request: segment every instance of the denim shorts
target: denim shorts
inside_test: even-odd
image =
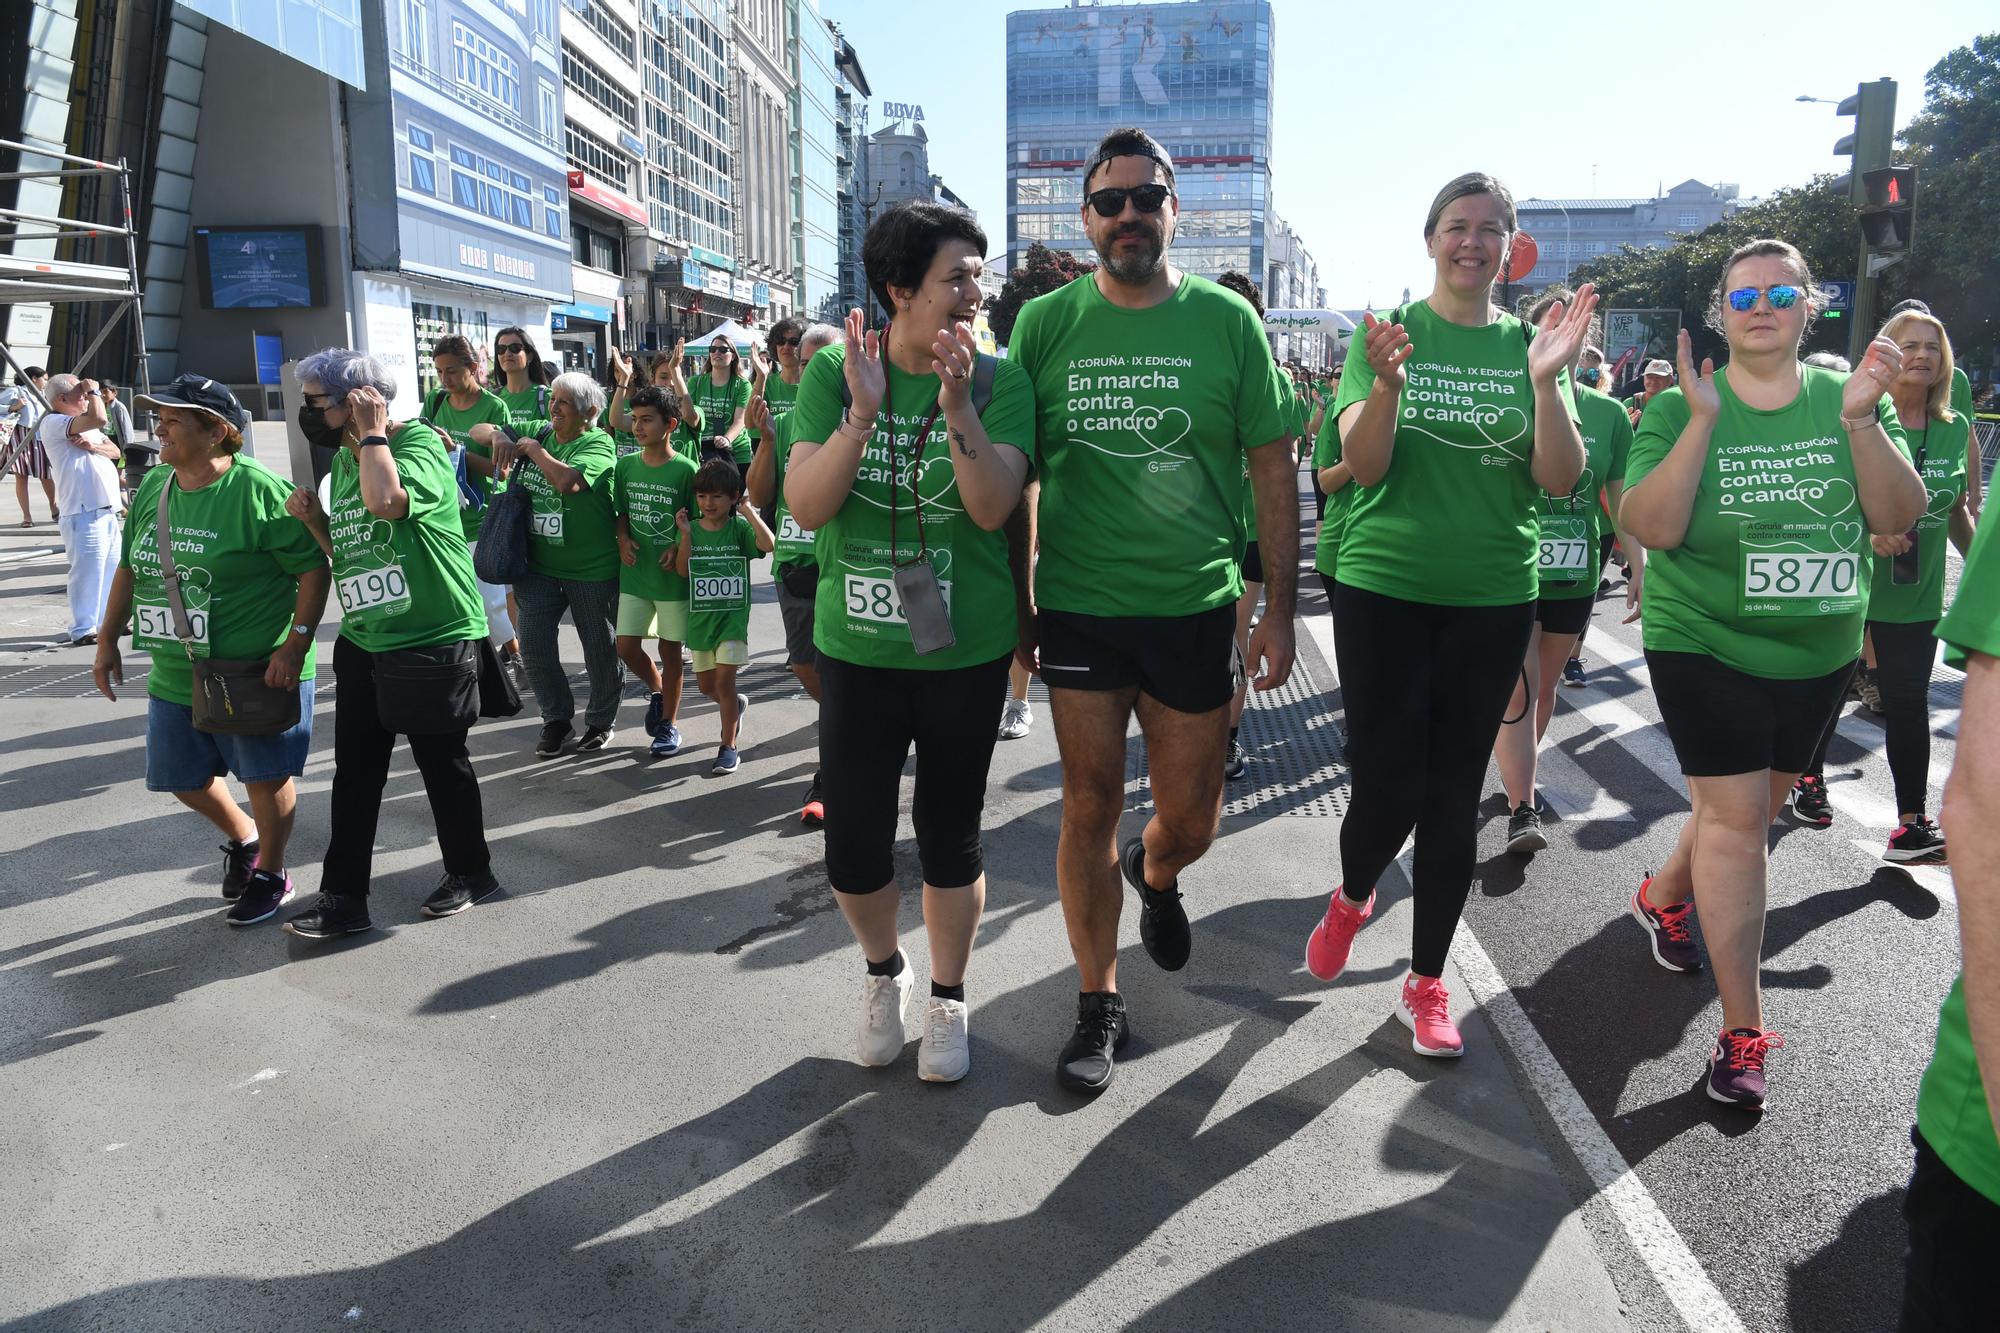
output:
[[[198,731],[193,724],[191,706],[148,696],[146,784],[149,791],[175,793],[197,791],[207,787],[212,779],[228,774],[247,784],[280,781],[301,776],[310,750],[315,681],[300,682],[301,721],[287,732],[271,736],[214,735]]]

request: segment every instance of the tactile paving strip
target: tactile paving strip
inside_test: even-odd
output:
[[[1261,694],[1252,689],[1239,734],[1250,758],[1246,777],[1224,783],[1223,817],[1336,816],[1346,812],[1350,784],[1335,704],[1300,663],[1280,690]],[[1144,742],[1135,735],[1129,743],[1127,810],[1150,811],[1153,805]]]

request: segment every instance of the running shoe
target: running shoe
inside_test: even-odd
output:
[[[905,1045],[904,1012],[914,981],[914,972],[904,957],[902,969],[894,977],[869,974],[864,979],[862,1021],[857,1034],[857,1060],[865,1066],[880,1067],[893,1063]]]
[[[1225,778],[1229,780],[1241,779],[1247,771],[1247,753],[1238,739],[1233,738],[1228,741],[1223,771]]]
[[[295,894],[289,874],[258,869],[252,871],[241,894],[230,907],[224,918],[229,926],[248,926],[269,919]]]
[[[1372,890],[1366,900],[1358,906],[1344,894],[1344,888],[1336,888],[1321,920],[1310,935],[1306,951],[1306,967],[1313,976],[1324,983],[1338,979],[1348,962],[1353,941],[1360,927],[1372,916],[1377,894]]]
[[[919,1049],[918,1077],[927,1082],[956,1082],[969,1073],[970,1061],[967,1025],[968,1011],[963,1001],[931,996],[927,1002],[924,1035]]]
[[[1191,931],[1178,887],[1155,890],[1145,881],[1143,873],[1144,857],[1143,840],[1135,836],[1125,844],[1120,857],[1121,870],[1128,883],[1138,892],[1141,903],[1140,933],[1142,942],[1150,958],[1165,971],[1177,971],[1186,965],[1191,951]]]
[[[1689,926],[1693,900],[1662,908],[1653,906],[1645,895],[1652,878],[1649,873],[1631,899],[1631,914],[1647,930],[1652,953],[1659,965],[1673,971],[1687,973],[1701,970],[1701,962]]]
[[[225,900],[234,901],[239,898],[256,866],[259,848],[259,842],[254,839],[246,844],[232,840],[219,846],[224,854],[224,872],[221,887],[221,895]]]
[[[1807,773],[1800,776],[1791,792],[1790,809],[1795,820],[1810,827],[1825,828],[1831,825],[1833,817],[1823,778],[1814,774]]]
[[[820,775],[816,773],[803,805],[801,815],[801,822],[807,827],[820,827],[825,819],[825,809],[821,792]]]
[[[1878,715],[1884,715],[1878,677],[1876,672],[1870,671],[1862,675],[1858,683],[1859,698],[1863,707]]]
[[[656,692],[650,694],[642,725],[647,736],[657,738],[665,721],[664,710],[664,697],[662,693]]]
[[[572,724],[566,721],[546,723],[541,730],[534,752],[539,757],[553,757],[560,754],[564,744],[572,730]]]
[[[1530,855],[1548,847],[1547,839],[1542,830],[1541,819],[1534,806],[1524,801],[1514,811],[1509,822],[1506,850],[1517,855]]]
[[[1032,710],[1027,700],[1010,698],[1005,705],[998,732],[999,740],[1014,740],[1026,737],[1029,733],[1033,722]]]
[[[497,893],[501,887],[498,880],[489,870],[476,875],[462,876],[446,873],[433,893],[421,906],[420,910],[426,917],[439,918],[457,914]]]
[[[1769,1050],[1784,1046],[1784,1039],[1776,1032],[1745,1028],[1721,1031],[1709,1058],[1709,1073],[1706,1083],[1706,1093],[1713,1100],[1752,1109],[1763,1109],[1768,1103],[1765,1063]]]
[[[1569,687],[1584,687],[1588,684],[1587,679],[1580,657],[1571,657],[1565,664],[1562,674],[1562,683]]]
[[[1412,1030],[1412,1048],[1421,1055],[1445,1058],[1457,1058],[1463,1054],[1463,1039],[1450,1016],[1447,990],[1438,978],[1421,977],[1412,972],[1405,980],[1396,1010],[1396,1017]]]
[[[717,756],[711,771],[713,775],[729,775],[737,771],[740,764],[739,752],[733,747],[722,745],[718,747]]]
[[[365,896],[321,893],[313,906],[284,922],[283,929],[293,935],[308,939],[326,939],[345,934],[364,932],[372,929]]]
[[[1893,863],[1908,865],[1938,865],[1947,864],[1946,844],[1935,823],[1928,818],[1920,816],[1915,822],[1901,824],[1890,837],[1882,858]]]
[[[739,724],[747,713],[750,703],[747,694],[738,692],[736,698],[739,720]]]
[[[682,744],[682,735],[677,725],[668,722],[655,736],[649,746],[649,753],[652,757],[663,758],[677,754]]]
[[[587,727],[578,743],[577,749],[579,753],[602,750],[611,740],[615,734],[613,727],[592,725]]]
[[[1123,997],[1115,992],[1087,992],[1079,995],[1077,1020],[1072,1035],[1059,1054],[1056,1079],[1064,1088],[1079,1092],[1098,1092],[1108,1085],[1114,1072],[1115,1056],[1128,1042],[1129,1030]]]

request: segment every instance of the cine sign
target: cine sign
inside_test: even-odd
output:
[[[884,118],[889,121],[899,121],[904,120],[920,122],[925,119],[920,104],[893,102],[886,102],[884,106]]]

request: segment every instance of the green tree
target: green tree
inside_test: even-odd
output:
[[[1054,250],[1036,241],[1031,244],[1021,264],[1011,269],[1000,292],[990,303],[988,317],[996,339],[1003,346],[1009,343],[1022,306],[1031,298],[1054,291],[1080,276],[1094,272],[1097,266],[1077,259],[1066,251]]]

